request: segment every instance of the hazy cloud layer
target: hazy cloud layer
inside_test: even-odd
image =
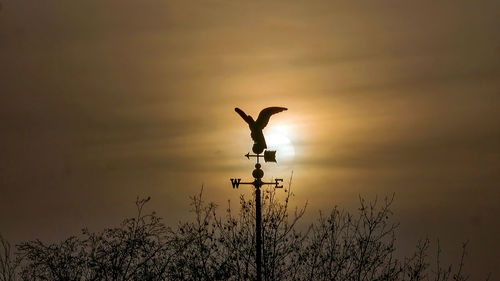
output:
[[[420,1],[416,2],[382,1],[288,1],[258,2],[194,1],[59,1],[3,0],[0,13],[0,231],[10,239],[59,239],[78,231],[83,226],[99,227],[116,222],[132,210],[135,195],[152,195],[154,208],[171,223],[187,215],[188,199],[204,182],[207,198],[222,204],[250,190],[232,191],[227,178],[250,175],[251,164],[240,156],[250,149],[249,131],[233,110],[236,105],[255,115],[266,105],[284,105],[291,109],[273,118],[271,125],[288,125],[297,156],[277,167],[266,167],[266,174],[287,177],[293,169],[298,202],[310,201],[311,213],[335,205],[354,207],[358,194],[370,197],[395,193],[402,221],[402,244],[411,245],[422,235],[444,238],[447,248],[457,247],[460,241],[471,239],[471,270],[480,274],[499,263],[499,211],[500,129],[500,6],[497,1]]]

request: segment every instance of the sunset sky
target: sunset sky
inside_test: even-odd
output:
[[[299,206],[308,201],[307,221],[335,205],[355,211],[359,195],[371,200],[395,194],[394,212],[401,225],[397,243],[408,250],[421,238],[440,239],[445,252],[457,259],[461,241],[470,241],[467,269],[476,279],[484,279],[489,271],[499,276],[500,255],[500,1],[204,1],[0,0],[0,233],[12,242],[38,238],[52,242],[78,233],[85,225],[95,232],[134,214],[135,197],[152,196],[150,207],[171,224],[189,217],[189,196],[199,192],[203,183],[205,199],[221,204],[221,214],[229,198],[234,203],[241,194],[253,195],[249,187],[232,190],[229,178],[251,179],[252,162],[243,157],[252,147],[249,128],[233,109],[238,106],[255,118],[263,107],[283,106],[289,109],[272,117],[264,133],[277,152],[279,164],[264,164],[265,179],[293,177],[294,202]]]

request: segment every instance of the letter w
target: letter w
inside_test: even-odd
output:
[[[239,187],[241,180],[242,179],[230,179],[232,184],[233,190],[236,186],[237,189]]]

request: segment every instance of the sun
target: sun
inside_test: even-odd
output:
[[[277,150],[277,158],[278,162],[287,162],[293,160],[295,154],[295,150],[292,142],[290,138],[290,126],[281,125],[277,126],[273,126],[266,130],[265,135],[267,145],[269,150]]]

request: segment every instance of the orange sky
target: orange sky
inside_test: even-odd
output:
[[[14,241],[37,238],[58,239],[77,233],[84,225],[98,230],[133,213],[135,196],[153,196],[151,207],[171,223],[188,216],[189,196],[199,191],[203,182],[207,199],[223,204],[251,190],[232,190],[229,177],[249,178],[253,164],[241,156],[252,149],[247,126],[233,110],[236,105],[255,117],[266,106],[284,106],[290,109],[273,117],[264,134],[269,134],[277,126],[285,126],[296,156],[282,159],[278,165],[264,164],[265,175],[288,178],[293,170],[297,205],[309,201],[309,217],[334,205],[355,208],[359,195],[371,199],[396,193],[395,211],[402,223],[400,243],[413,246],[419,237],[440,238],[444,247],[455,255],[462,241],[470,239],[469,269],[480,279],[499,264],[500,132],[500,5],[498,1],[261,1],[66,1],[2,0],[0,12],[0,233]]]

